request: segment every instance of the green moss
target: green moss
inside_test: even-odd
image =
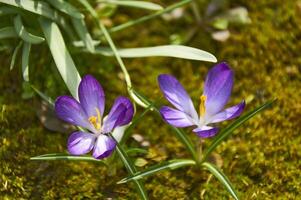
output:
[[[267,110],[248,122],[216,150],[223,159],[223,169],[238,190],[242,199],[297,199],[301,190],[301,151],[300,120],[301,108],[300,100],[301,92],[301,60],[299,54],[301,47],[300,43],[301,33],[300,2],[289,1],[283,6],[283,1],[252,1],[240,0],[235,4],[246,6],[250,13],[252,25],[232,28],[230,39],[224,43],[217,43],[210,39],[207,33],[200,32],[191,44],[215,53],[219,60],[226,60],[235,71],[235,84],[231,104],[237,103],[244,98],[248,99],[247,111],[269,99],[275,98],[279,99],[271,109]],[[121,199],[137,199],[136,192],[131,184],[118,185],[114,184],[127,174],[122,168],[116,170],[116,176],[110,176],[108,170],[103,166],[91,163],[58,161],[54,162],[39,162],[29,161],[30,157],[41,154],[66,151],[65,145],[68,134],[51,132],[44,129],[36,116],[35,106],[39,99],[29,100],[21,100],[22,88],[20,66],[9,72],[9,55],[1,55],[0,91],[0,140],[1,178],[0,196],[6,199],[74,199],[102,199],[110,197]],[[171,73],[178,77],[196,102],[201,93],[202,83],[211,64],[170,58],[147,58],[145,59],[129,59],[125,61],[135,87],[153,99],[158,99],[162,96],[155,80],[160,73]],[[208,182],[209,173],[192,168],[183,168],[173,171],[163,172],[146,179],[146,187],[152,199],[228,199],[229,195],[214,177]],[[149,113],[133,132],[144,136],[150,143],[149,154],[145,158],[150,165],[166,159],[190,157],[183,146],[178,142],[173,133],[155,113]],[[168,43],[170,35],[176,32],[182,33],[192,26],[189,18],[167,24],[159,19],[114,34],[115,42],[122,47],[148,46]],[[80,56],[74,56],[81,74],[91,73],[97,77],[105,89],[108,105],[119,94],[127,95],[122,75],[114,59],[88,55]],[[32,52],[39,51],[40,54],[32,55],[31,75],[35,85],[54,97],[66,93],[66,89],[52,65],[47,49],[35,47]],[[130,14],[136,16],[142,13],[127,13],[114,16],[114,24],[128,19]],[[130,139],[129,146],[139,146],[136,142]],[[187,131],[193,140],[198,140],[193,134]],[[138,38],[135,30],[142,30]],[[161,104],[168,103],[162,99]]]

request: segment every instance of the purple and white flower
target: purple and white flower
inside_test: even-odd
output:
[[[117,140],[120,139],[120,132],[124,131],[124,126],[130,123],[133,117],[134,110],[132,104],[128,98],[124,97],[118,97],[115,101],[108,115],[103,118],[105,106],[105,94],[99,82],[91,75],[86,75],[81,81],[78,90],[79,102],[71,96],[61,96],[56,99],[55,106],[55,112],[60,119],[71,124],[85,128],[90,131],[82,132],[84,131],[77,131],[71,134],[68,140],[68,150],[71,155],[81,155],[92,151],[93,158],[100,159],[107,157],[112,153],[116,146],[115,140],[108,136],[108,133],[116,134]]]
[[[160,75],[158,79],[161,91],[163,92],[165,97],[175,108],[164,106],[160,109],[160,113],[166,122],[175,127],[185,127],[196,126],[193,130],[199,137],[205,138],[214,136],[218,132],[218,128],[210,126],[210,124],[232,119],[239,116],[245,108],[245,101],[243,101],[237,105],[224,109],[224,108],[230,97],[233,85],[233,72],[227,64],[223,62],[216,65],[210,70],[206,78],[203,94],[200,97],[199,112],[196,111],[191,99],[183,87],[174,76],[164,74]]]

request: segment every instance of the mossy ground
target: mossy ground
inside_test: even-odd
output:
[[[213,52],[219,60],[226,60],[235,71],[235,83],[231,103],[237,103],[242,99],[247,99],[247,111],[262,103],[273,98],[278,99],[272,108],[254,117],[218,148],[217,152],[221,155],[223,162],[222,168],[239,192],[241,199],[298,199],[301,195],[301,137],[300,133],[301,115],[301,105],[300,101],[301,91],[301,42],[301,5],[300,1],[258,1],[249,1],[241,0],[232,5],[242,5],[248,8],[253,23],[247,26],[231,28],[231,38],[223,43],[218,43],[210,39],[207,34],[201,31],[194,39],[191,45]],[[40,101],[38,97],[27,100],[21,98],[23,92],[20,68],[9,71],[10,54],[1,52],[0,99],[0,148],[1,152],[0,197],[5,199],[102,199],[110,197],[117,199],[136,199],[135,189],[130,185],[116,185],[115,183],[126,175],[124,168],[119,168],[114,176],[110,176],[107,168],[93,163],[56,161],[43,162],[29,161],[30,157],[42,154],[66,151],[66,141],[68,134],[47,131],[36,117],[35,105]],[[200,94],[205,74],[213,64],[176,59],[162,58],[127,59],[125,61],[133,81],[133,85],[153,100],[162,96],[155,81],[159,73],[171,73],[178,77],[196,102]],[[209,173],[192,168],[182,168],[174,171],[166,171],[146,179],[145,183],[151,199],[229,199],[229,195],[215,178],[206,183]],[[165,159],[190,157],[171,131],[155,114],[149,113],[139,125],[134,129],[134,133],[142,135],[146,140],[150,141],[149,154],[146,158],[151,165]],[[113,35],[117,44],[122,47],[145,46],[169,43],[168,36],[175,32],[184,33],[192,25],[189,18],[169,23],[157,19]],[[84,55],[74,57],[81,74],[90,73],[97,77],[105,89],[108,103],[118,95],[126,95],[126,88],[118,66],[112,58]],[[31,72],[33,83],[53,97],[66,93],[63,83],[51,66],[51,58],[47,50],[35,46],[31,52],[39,52],[31,60]],[[115,18],[116,23],[128,19],[128,14],[118,14]],[[140,146],[133,141],[129,140],[130,146]],[[193,140],[198,140],[195,136],[187,131]]]

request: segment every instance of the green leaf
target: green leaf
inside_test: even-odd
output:
[[[72,58],[69,53],[65,45],[65,43],[62,35],[56,23],[52,22],[51,21],[46,19],[40,18],[40,24],[44,33],[47,42],[55,62],[59,72],[61,75],[69,90],[73,96],[77,99],[78,99],[78,97],[77,90],[81,79]]]
[[[19,15],[17,15],[14,19],[14,26],[15,30],[19,37],[23,39],[25,41],[32,44],[38,44],[44,41],[45,39],[41,37],[37,36],[34,35],[28,32],[27,31],[22,22],[21,16]]]
[[[96,12],[87,0],[78,0],[78,2],[82,4],[88,11],[92,16],[92,17],[96,19],[97,17],[98,19],[98,17]]]
[[[214,139],[210,145],[205,151],[203,155],[203,159],[201,160],[205,161],[213,150],[223,141],[230,135],[232,134],[234,130],[235,130],[248,120],[255,116],[255,115],[259,113],[270,106],[276,100],[270,100],[244,115],[240,117],[228,126],[222,130],[221,131]]]
[[[75,48],[76,47],[80,48],[85,47],[85,43],[81,40],[77,41],[73,41],[72,44]],[[93,44],[93,46],[96,46],[100,44],[102,42],[98,40],[92,40]]]
[[[54,100],[50,97],[45,94],[36,88],[35,86],[31,85],[30,85],[33,90],[44,100],[50,105],[54,108]]]
[[[39,1],[27,0],[0,0],[0,3],[2,3],[17,7],[31,12],[48,18],[55,20],[57,19],[56,12],[48,6],[48,4],[44,2]]]
[[[47,0],[47,2],[60,11],[72,17],[79,19],[83,19],[84,17],[84,15],[77,10],[74,6],[63,0]]]
[[[21,40],[14,50],[13,52],[12,59],[10,65],[10,70],[12,70],[14,66],[16,58],[17,55],[21,47],[22,47],[23,41]]]
[[[126,58],[148,57],[157,56],[173,57],[178,58],[188,59],[201,61],[216,62],[217,62],[217,60],[215,56],[208,52],[198,49],[191,47],[180,45],[165,45],[161,46],[150,47],[138,48],[117,49],[120,56]],[[114,56],[114,55],[113,51],[109,48],[102,47],[98,47],[97,49],[96,47],[96,53],[106,56]]]
[[[25,42],[23,46],[22,53],[22,70],[23,78],[25,81],[29,81],[29,58],[31,46],[31,44],[27,42]]]
[[[72,22],[75,29],[80,38],[83,42],[85,46],[89,52],[93,53],[95,52],[94,41],[93,41],[91,36],[88,31],[84,21],[83,19],[72,19]]]
[[[53,20],[59,24],[66,32],[71,39],[72,40],[74,40],[73,32],[69,25],[69,22],[68,22],[57,12],[53,9],[46,3],[42,1],[24,0],[0,0],[0,3],[8,4],[9,5],[14,6],[23,10],[25,10],[33,13],[50,19]]]
[[[146,154],[149,152],[145,149],[139,148],[130,148],[126,150],[126,153],[129,154]]]
[[[116,150],[120,158],[124,164],[128,172],[132,175],[136,174],[137,172],[135,167],[131,160],[128,156],[127,154],[122,147],[122,146],[119,145],[117,141],[116,144],[117,142]],[[143,184],[141,181],[135,180],[134,181],[135,185],[140,195],[141,199],[146,200],[148,199],[148,197]]]
[[[0,39],[10,38],[14,38],[18,37],[18,36],[14,28],[15,27],[8,26],[10,27],[5,27],[0,29]]]
[[[30,160],[41,160],[45,161],[58,160],[78,161],[87,161],[98,162],[104,164],[106,163],[102,160],[99,160],[94,158],[90,156],[74,156],[69,154],[61,153],[54,153],[52,154],[46,154],[34,157],[31,157]]]
[[[179,140],[184,144],[187,150],[191,153],[192,157],[196,160],[198,159],[197,156],[197,152],[196,154],[195,148],[189,137],[186,135],[184,131],[178,128],[171,126],[170,126],[173,131],[176,135]],[[153,105],[155,104],[152,102],[146,97],[135,90],[133,89],[132,91],[142,102],[148,106]],[[161,116],[158,108],[154,106],[152,106],[152,107],[161,118]]]
[[[173,160],[165,161],[165,162],[152,166],[143,171],[138,172],[134,175],[127,177],[119,181],[117,184],[120,184],[128,182],[134,180],[138,180],[143,178],[147,176],[149,176],[164,170],[172,170],[183,167],[187,166],[191,166],[196,165],[196,161],[189,159],[175,159]]]
[[[157,12],[150,15],[144,16],[140,18],[126,22],[126,23],[116,26],[110,29],[109,28],[109,32],[116,32],[127,28],[138,24],[147,21],[156,17],[158,17],[175,9],[183,6],[193,1],[191,0],[182,0],[165,8],[165,9],[157,11]]]
[[[6,6],[1,6],[0,9],[0,16],[6,15],[19,13],[19,11],[15,8],[10,7]]]
[[[97,2],[101,3],[105,3],[114,5],[125,6],[134,7],[143,9],[154,10],[162,10],[163,8],[163,7],[157,4],[149,2],[130,0],[121,0],[123,1],[117,0],[100,0]]]
[[[233,186],[229,180],[222,171],[218,169],[218,167],[210,163],[206,162],[205,162],[200,165],[212,173],[223,185],[235,200],[239,200],[238,196]]]

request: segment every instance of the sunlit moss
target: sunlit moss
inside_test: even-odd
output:
[[[301,177],[300,173],[301,161],[301,138],[300,133],[301,115],[301,75],[300,42],[301,34],[300,1],[287,1],[284,6],[283,1],[248,1],[242,0],[235,4],[246,6],[250,13],[252,24],[231,29],[231,38],[225,43],[215,43],[205,32],[200,32],[192,42],[201,48],[212,51],[218,59],[227,61],[235,71],[235,83],[231,103],[237,103],[243,98],[248,98],[247,111],[269,99],[277,98],[278,100],[271,109],[260,114],[236,131],[233,136],[219,147],[217,151],[223,159],[223,169],[238,190],[242,199],[295,199],[301,195]],[[6,199],[83,199],[101,199],[111,197],[115,199],[136,199],[137,195],[131,184],[118,185],[114,184],[126,175],[125,169],[117,169],[117,176],[109,176],[106,168],[96,164],[82,162],[78,163],[58,161],[54,162],[36,162],[28,160],[32,156],[56,152],[65,152],[68,134],[51,132],[44,129],[36,116],[35,106],[39,99],[29,100],[21,100],[22,88],[20,68],[17,64],[13,71],[9,72],[9,56],[1,55],[0,96],[0,151],[1,167],[0,196]],[[156,82],[157,75],[161,73],[171,73],[178,77],[196,102],[202,91],[202,82],[211,64],[166,58],[148,58],[146,59],[130,59],[124,60],[131,75],[134,87],[154,100],[162,97]],[[146,179],[146,187],[152,199],[228,199],[229,195],[214,177],[208,182],[209,173],[192,168],[182,168],[178,170],[163,172]],[[189,157],[189,154],[177,140],[174,134],[162,120],[154,113],[149,113],[133,132],[141,135],[150,142],[149,153],[145,158],[150,165],[166,159]],[[85,55],[80,57],[75,56],[75,60],[81,74],[91,73],[97,77],[105,89],[108,105],[118,94],[126,95],[126,88],[118,66],[113,58]],[[136,26],[140,30],[138,38],[135,27],[113,35],[118,46],[124,47],[147,46],[168,43],[168,36],[174,32],[182,32],[185,21],[174,22],[170,25],[160,20],[155,20],[143,25]],[[46,49],[36,49],[42,53],[33,56],[31,68],[33,83],[53,97],[67,93],[59,75],[55,73],[49,53]],[[116,24],[128,18],[128,14],[116,15],[113,20]],[[130,140],[130,146],[140,146],[137,142]],[[193,133],[187,132],[193,140],[197,140]],[[162,104],[168,102],[160,100]]]

